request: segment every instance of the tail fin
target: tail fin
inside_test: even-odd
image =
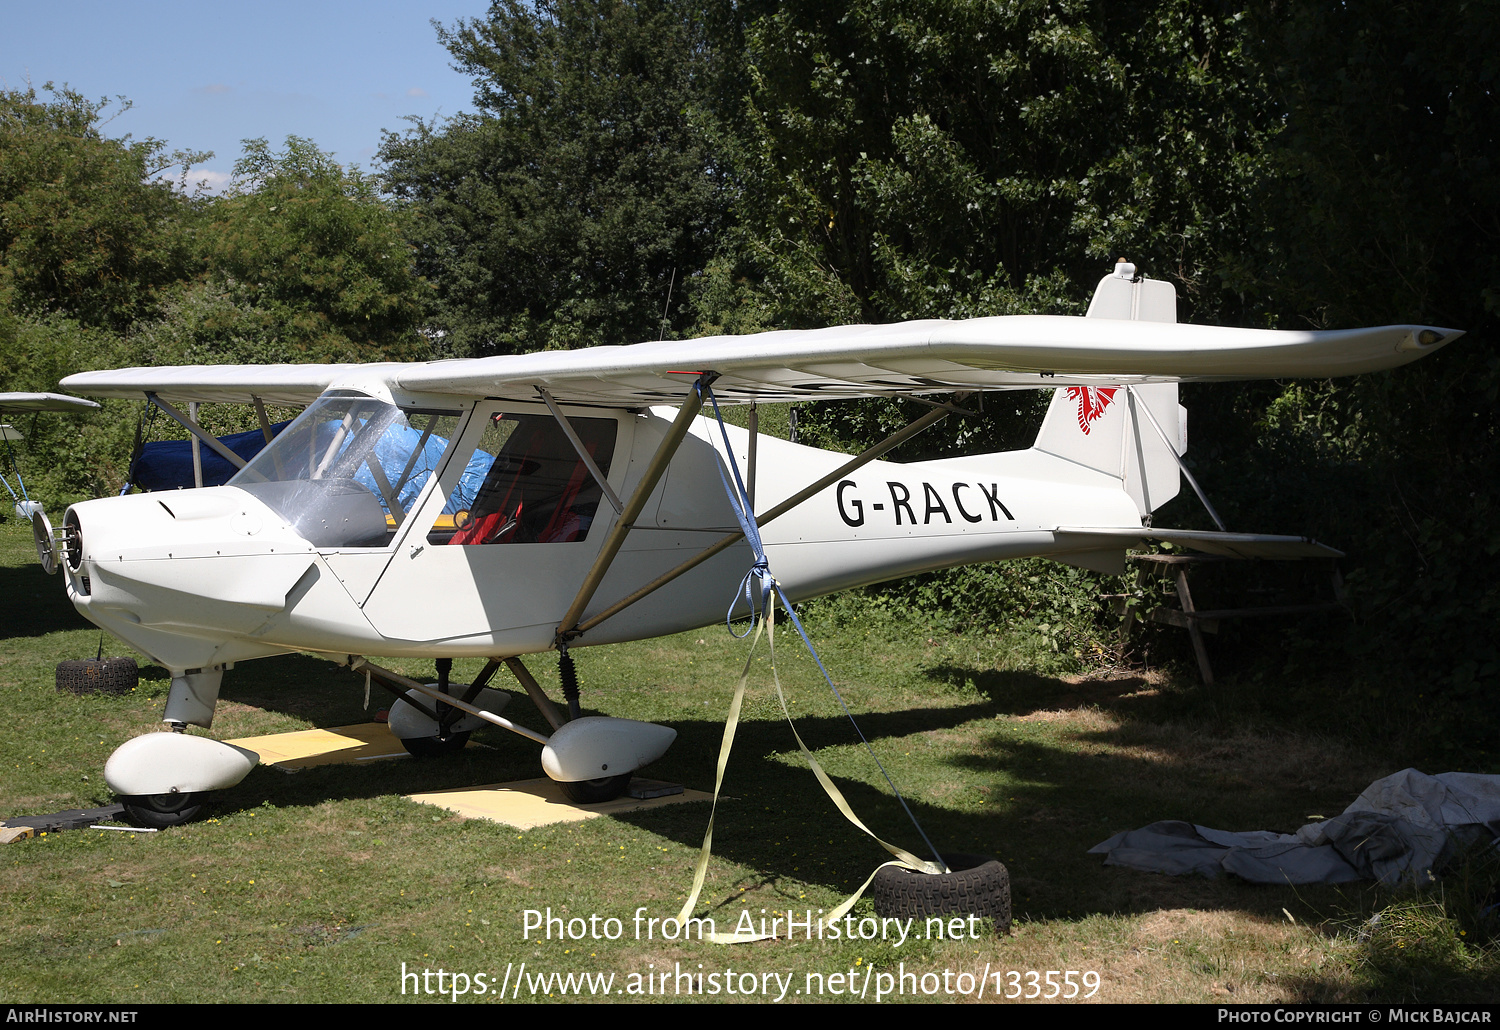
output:
[[[1118,478],[1144,517],[1177,495],[1180,488],[1180,470],[1171,449],[1151,422],[1151,415],[1179,456],[1186,452],[1186,413],[1177,402],[1177,383],[1137,386],[1129,391],[1116,386],[1072,386],[1056,388],[1034,448]],[[1121,259],[1114,272],[1099,282],[1086,316],[1176,323],[1176,292],[1170,283],[1137,277],[1135,267]]]

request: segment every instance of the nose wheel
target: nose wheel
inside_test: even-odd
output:
[[[208,797],[208,792],[178,792],[165,794],[122,796],[120,800],[130,821],[141,827],[157,829],[167,829],[187,823],[200,815]]]

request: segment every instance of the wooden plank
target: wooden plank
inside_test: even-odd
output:
[[[1190,619],[1188,629],[1203,682],[1207,686],[1213,686],[1213,673],[1206,651],[1201,629],[1198,623]],[[1190,616],[1195,610],[1187,580],[1187,567],[1179,566],[1176,573],[1176,579],[1179,600],[1182,606],[1183,614]]]
[[[1191,629],[1195,624],[1204,632],[1218,632],[1219,626],[1217,620],[1203,620],[1195,613],[1185,613],[1180,610],[1162,607],[1153,610],[1148,617],[1153,621],[1185,629]]]
[[[1217,610],[1197,610],[1186,614],[1186,618],[1193,620],[1222,620],[1234,618],[1246,618],[1281,615],[1305,614],[1323,611],[1348,611],[1344,606],[1333,601],[1315,604],[1259,607],[1253,608]]]

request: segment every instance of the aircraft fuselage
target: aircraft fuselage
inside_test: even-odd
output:
[[[379,420],[397,410],[367,399],[346,404],[293,439],[299,420],[228,486],[101,499],[74,505],[66,517],[79,538],[66,563],[69,596],[84,615],[177,674],[293,650],[414,657],[509,656],[545,651],[617,516],[544,406],[442,398],[406,407],[375,444]],[[762,530],[770,568],[794,600],[962,563],[1036,555],[1089,562],[1052,532],[1063,525],[1139,527],[1139,514],[1117,478],[1034,449],[905,465],[874,461],[798,505]],[[700,416],[651,494],[586,610],[585,620],[738,527],[719,472],[723,446],[717,425]],[[721,619],[753,555],[742,540],[577,638],[574,647],[643,638],[699,627]],[[670,426],[671,411],[567,409],[615,495],[629,497]],[[755,509],[763,512],[847,462],[847,456],[759,436],[754,475]],[[742,473],[749,469],[749,433],[729,426],[729,440]]]

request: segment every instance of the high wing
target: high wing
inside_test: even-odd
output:
[[[94,396],[138,399],[147,392],[175,402],[262,403],[298,407],[308,405],[335,382],[353,375],[382,382],[400,369],[418,366],[396,363],[379,364],[305,364],[169,366],[131,368],[79,373],[62,380],[68,387]]]
[[[81,411],[97,409],[101,406],[92,400],[52,393],[0,393],[0,413],[50,411]]]
[[[392,390],[534,401],[541,386],[560,402],[625,407],[681,402],[700,372],[717,372],[714,392],[721,400],[740,403],[864,397],[1082,385],[1126,385],[1186,381],[1342,376],[1391,368],[1410,362],[1462,335],[1460,331],[1409,325],[1333,331],[1275,331],[1070,316],[999,316],[958,321],[934,320],[644,343],[626,346],[405,364],[222,366],[143,368],[81,373],[63,380],[63,387],[98,396],[135,397],[150,391],[172,401],[307,403],[332,386],[379,382]]]

